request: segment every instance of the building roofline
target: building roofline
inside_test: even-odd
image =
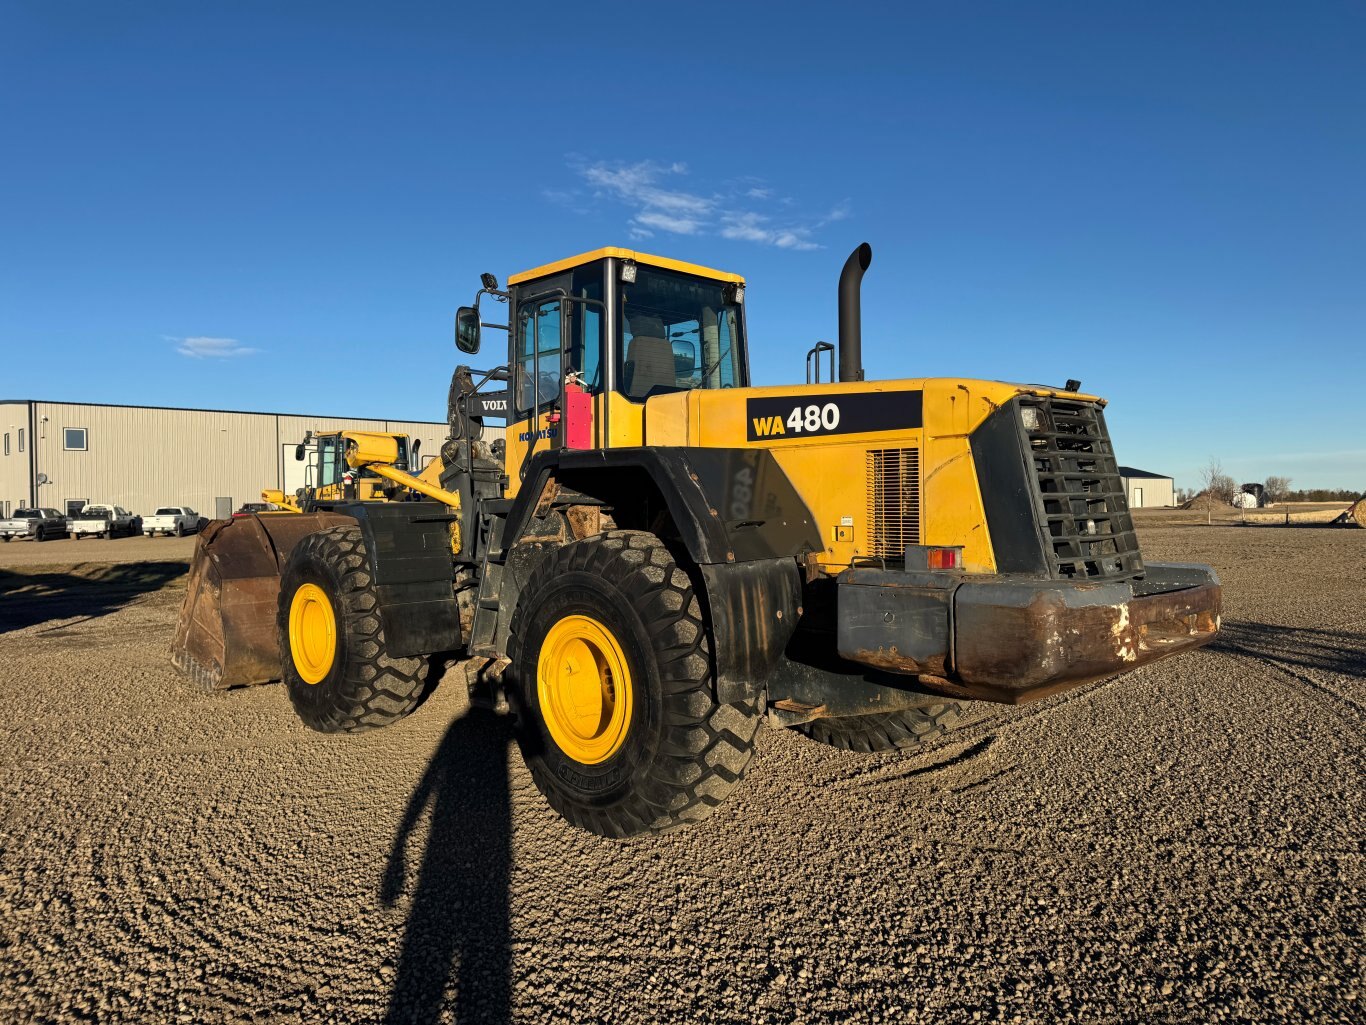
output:
[[[1118,466],[1117,468],[1119,476],[1126,478],[1141,478],[1156,479],[1175,480],[1171,476],[1139,469],[1134,467]]]
[[[364,417],[326,414],[283,412],[264,410],[248,410],[132,404],[40,399],[0,399],[0,404],[54,404],[108,408],[223,413],[238,415],[273,416],[283,416],[308,419],[354,420],[370,422],[419,423],[425,425],[447,427],[446,422],[407,419],[399,417]]]

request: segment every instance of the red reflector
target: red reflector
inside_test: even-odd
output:
[[[958,548],[933,548],[927,552],[928,567],[933,570],[951,570],[960,569],[962,564],[962,550]]]

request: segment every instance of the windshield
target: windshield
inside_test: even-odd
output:
[[[156,511],[156,515],[161,516],[175,516],[180,514],[180,510],[177,508],[161,508]]]
[[[635,283],[622,283],[623,321],[619,371],[622,392],[629,398],[640,400],[655,395],[701,388],[741,387],[744,359],[740,306],[727,300],[729,285],[667,270],[638,265]]]
[[[16,518],[41,518],[39,510],[33,509],[20,509],[15,511],[14,516]]]

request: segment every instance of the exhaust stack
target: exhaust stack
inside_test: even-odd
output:
[[[861,355],[861,282],[864,273],[871,264],[872,250],[869,244],[863,243],[854,250],[847,259],[840,275],[838,305],[839,327],[839,382],[862,381],[864,377]]]

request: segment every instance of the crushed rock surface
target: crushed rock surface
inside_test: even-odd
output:
[[[359,737],[320,736],[298,724],[279,685],[200,695],[170,669],[166,656],[193,539],[16,543],[0,551],[0,1022],[108,1022],[847,1022],[1360,1022],[1366,1019],[1363,960],[1366,811],[1366,531],[1146,527],[1147,558],[1214,563],[1225,583],[1225,631],[1216,645],[1030,706],[1003,709],[911,757],[852,755],[767,727],[746,784],[705,824],[668,836],[613,843],[573,829],[550,811],[522,766],[505,723],[468,711],[456,672],[404,723]]]

